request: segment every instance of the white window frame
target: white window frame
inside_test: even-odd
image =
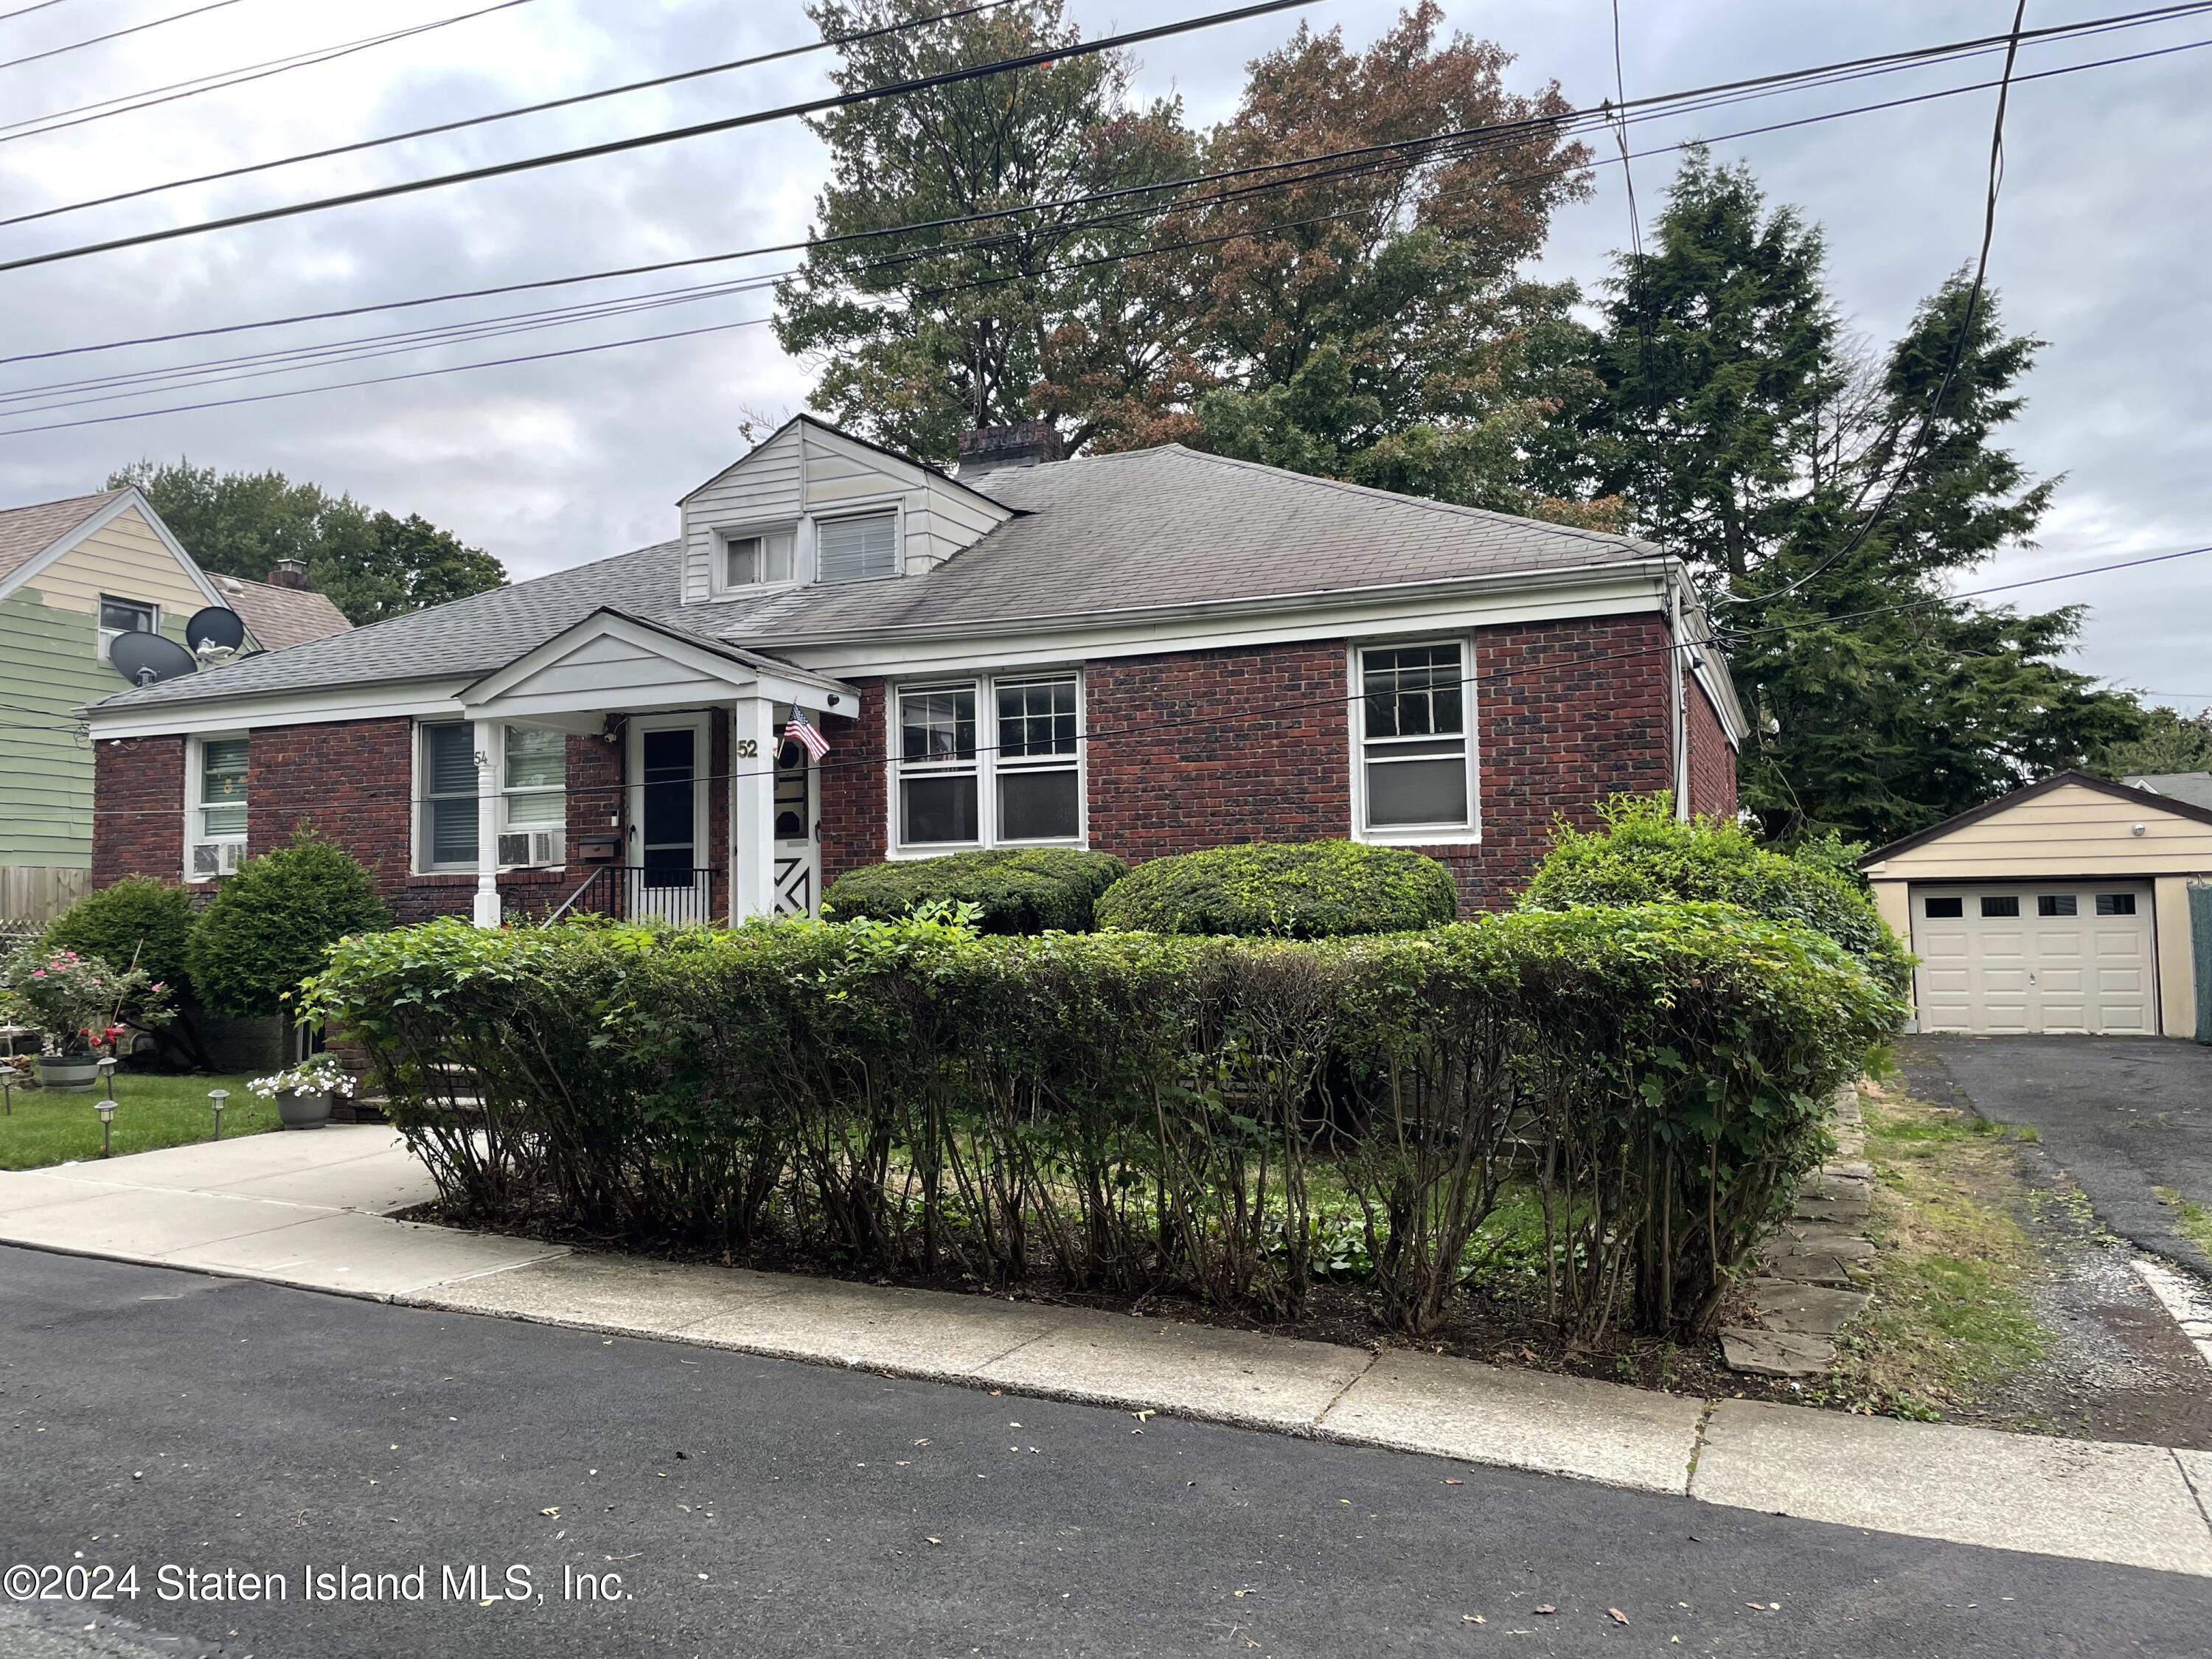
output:
[[[801,586],[810,580],[812,550],[809,520],[788,518],[716,526],[712,532],[713,552],[709,588],[717,597],[732,597],[777,592]],[[729,579],[729,559],[732,543],[782,533],[793,536],[793,575],[787,580],[769,582],[733,583]]]
[[[1089,848],[1087,715],[1087,686],[1081,665],[1066,664],[968,675],[934,676],[887,684],[884,710],[887,766],[887,857],[892,860],[927,858],[953,853],[1000,848]],[[1075,686],[1077,736],[1072,769],[1077,780],[1078,833],[1068,838],[1013,840],[998,835],[998,782],[1002,772],[1070,770],[1067,761],[1058,756],[1000,760],[997,687],[1044,681],[1072,679]],[[977,708],[976,754],[972,761],[908,763],[903,759],[901,704],[905,695],[972,690]],[[977,839],[969,842],[905,843],[901,781],[908,775],[971,775],[977,782]]]
[[[1376,844],[1423,847],[1481,844],[1482,802],[1480,788],[1479,701],[1477,691],[1474,641],[1470,634],[1441,633],[1354,641],[1347,652],[1348,687],[1347,720],[1351,769],[1351,836],[1357,841]],[[1459,648],[1462,668],[1462,707],[1468,811],[1467,821],[1457,824],[1370,827],[1368,823],[1365,654],[1370,652],[1445,645]]]
[[[815,513],[809,517],[805,539],[808,554],[807,580],[819,584],[843,586],[872,580],[890,580],[904,575],[907,567],[907,532],[904,495],[859,499],[838,503],[834,510]],[[820,573],[819,550],[823,526],[854,520],[886,516],[890,516],[896,567],[886,576],[858,578],[849,581],[823,583]]]
[[[459,727],[471,732],[471,754],[475,755],[473,723],[465,720],[428,717],[416,720],[411,745],[410,871],[418,876],[472,873],[480,871],[481,848],[477,860],[466,864],[435,865],[428,861],[426,836],[428,806],[426,732],[436,727]],[[506,732],[514,728],[511,724],[502,726],[501,752],[496,760],[500,801],[496,824],[499,833],[519,828],[537,830],[567,830],[565,740],[562,782],[557,793],[551,786],[530,786],[509,789],[507,781]],[[509,800],[517,796],[556,793],[564,796],[564,811],[560,823],[514,827],[508,823]],[[549,866],[501,864],[496,866],[501,871],[565,867],[559,865]]]
[[[232,833],[215,834],[205,831],[204,796],[205,745],[216,742],[250,742],[250,733],[243,730],[191,734],[188,738],[184,805],[184,883],[200,886],[220,878],[195,873],[192,864],[192,851],[196,845],[229,842],[243,847],[247,844],[250,828],[250,784],[247,801],[248,829]]]
[[[113,641],[128,630],[112,629],[101,624],[101,609],[110,602],[145,611],[150,617],[150,627],[145,632],[159,635],[162,609],[159,603],[132,599],[118,594],[102,592],[96,595],[94,613],[95,629],[95,657],[100,662],[111,662],[110,652]]]

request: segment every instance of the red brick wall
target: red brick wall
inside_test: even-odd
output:
[[[179,735],[98,742],[94,757],[94,847],[90,880],[93,887],[104,887],[128,875],[148,875],[172,884],[180,880],[184,866],[184,799],[185,738]]]
[[[1257,839],[1290,841],[1344,836],[1350,831],[1346,646],[1340,641],[1095,660],[1085,670],[1089,822],[1091,845],[1133,862],[1171,854]]]
[[[1509,625],[1477,630],[1474,636],[1475,719],[1482,836],[1480,846],[1422,848],[1450,866],[1460,886],[1463,910],[1500,908],[1510,902],[1548,847],[1553,817],[1560,812],[1580,827],[1594,827],[1595,805],[1611,793],[1671,788],[1671,737],[1665,623],[1656,614]]]
[[[860,694],[860,705],[854,719],[826,714],[817,722],[832,749],[819,768],[823,887],[848,869],[884,860],[888,848],[890,830],[884,762],[887,729],[884,708],[884,683],[880,679],[850,680]]]
[[[1693,677],[1687,678],[1687,723],[1691,809],[1694,813],[1732,819],[1738,810],[1736,753],[1728,740],[1723,723],[1707,693]]]

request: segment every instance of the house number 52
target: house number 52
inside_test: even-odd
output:
[[[757,758],[759,752],[757,740],[747,738],[739,740],[738,744],[738,754],[740,758]]]

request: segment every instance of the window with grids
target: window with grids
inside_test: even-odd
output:
[[[477,869],[478,854],[477,778],[473,725],[465,722],[441,722],[421,726],[418,867],[426,871]],[[566,739],[560,731],[512,726],[503,728],[499,821],[501,831],[559,830],[566,825]]]
[[[909,849],[1079,842],[1082,836],[1082,774],[1079,687],[1076,675],[1018,676],[903,690],[898,694],[897,844]]]
[[[203,738],[198,744],[199,777],[195,796],[196,821],[192,840],[199,843],[246,841],[247,834],[248,738]]]
[[[893,576],[898,574],[897,514],[894,511],[819,521],[816,527],[816,574],[820,582],[833,583]]]
[[[1460,641],[1364,648],[1359,653],[1362,709],[1359,724],[1365,830],[1384,832],[1464,831],[1473,824],[1465,651]]]

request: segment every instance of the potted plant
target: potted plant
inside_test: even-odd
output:
[[[65,950],[50,951],[34,948],[18,953],[0,972],[0,988],[10,991],[43,1034],[42,1052],[37,1066],[40,1081],[49,1089],[86,1091],[94,1087],[99,1059],[112,1051],[128,1028],[153,1029],[172,1018],[167,987],[137,968],[118,970],[99,958]]]
[[[275,1100],[283,1127],[289,1129],[318,1129],[328,1124],[335,1097],[352,1096],[355,1080],[334,1055],[325,1053],[268,1077],[253,1079],[247,1087],[254,1096]]]

